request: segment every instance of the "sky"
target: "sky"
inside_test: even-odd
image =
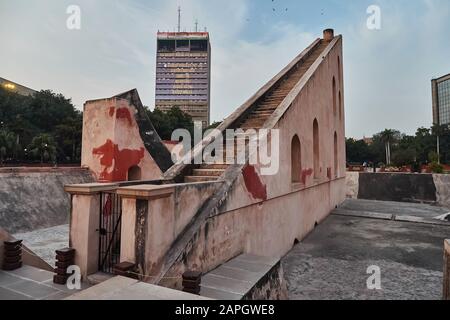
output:
[[[196,19],[202,31],[206,26],[210,33],[212,49],[212,86],[211,106],[212,120],[222,120],[229,115],[313,41],[322,35],[322,30],[330,27],[344,36],[344,58],[346,133],[347,137],[362,138],[392,127],[410,135],[419,127],[432,125],[431,96],[431,79],[450,73],[450,1],[446,0],[307,0],[70,0],[0,0],[0,76],[35,89],[49,89],[69,97],[80,111],[87,100],[109,97],[136,87],[144,104],[154,108],[156,49],[156,31],[174,31],[177,23],[177,7],[182,6],[182,30],[193,31]],[[69,5],[78,5],[81,10],[81,30],[69,30],[65,24],[69,16],[66,11]],[[377,5],[381,10],[381,29],[369,31],[367,7]]]

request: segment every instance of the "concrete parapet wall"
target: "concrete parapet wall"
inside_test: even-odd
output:
[[[252,205],[212,216],[207,221],[199,230],[173,265],[160,284],[173,288],[181,288],[181,279],[171,278],[188,270],[201,270],[205,272],[212,270],[223,263],[243,253],[269,257],[280,258],[290,250],[296,240],[302,240],[313,230],[316,223],[320,223],[328,216],[331,206],[339,204],[342,197],[338,191],[345,189],[345,179],[340,179],[309,189],[303,190],[269,200],[265,202]],[[301,206],[295,205],[299,203],[303,204]],[[316,201],[320,197],[321,201]]]
[[[450,208],[450,175],[444,174],[419,174],[397,173],[369,173],[347,172],[346,179],[346,193],[348,198],[385,201],[411,202],[415,202],[436,204],[445,207]]]
[[[3,169],[0,173],[0,226],[12,234],[22,232],[26,232],[68,223],[70,210],[70,196],[64,192],[64,185],[72,184],[93,182],[93,177],[88,170],[77,168],[72,168],[28,170],[27,168],[21,168],[17,169]]]

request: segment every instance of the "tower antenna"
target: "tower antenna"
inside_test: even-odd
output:
[[[198,19],[196,19],[195,24],[195,32],[198,32]]]
[[[177,28],[179,33],[181,29],[181,8],[179,5],[178,10],[178,26]]]

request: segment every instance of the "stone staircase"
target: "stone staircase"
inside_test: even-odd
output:
[[[247,116],[238,123],[236,127],[245,130],[256,130],[261,129],[274,112],[301,79],[306,72],[317,59],[324,50],[328,46],[329,42],[322,39],[319,44],[314,48],[304,62],[298,64],[284,76],[284,78],[261,99],[253,106]],[[227,150],[225,141],[222,149],[223,155],[223,161],[216,164],[203,164],[198,168],[192,170],[192,174],[184,177],[184,183],[205,182],[215,181],[219,180],[229,166],[227,163]],[[234,139],[234,143],[235,147],[234,154],[229,157],[235,160],[237,153],[237,147],[239,140],[244,139],[247,141],[245,135],[241,136],[237,135]]]

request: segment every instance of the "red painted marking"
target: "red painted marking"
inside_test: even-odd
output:
[[[99,181],[106,181],[110,182],[123,181],[127,180],[127,174],[130,167],[137,165],[140,163],[144,156],[144,148],[137,150],[133,150],[127,149],[119,150],[118,145],[113,143],[109,138],[104,145],[93,149],[93,155],[100,155],[100,163],[104,168],[99,177]]]
[[[116,119],[124,119],[128,120],[129,125],[131,126],[132,124],[131,114],[128,108],[118,108],[116,112]]]
[[[307,170],[303,170],[301,174],[301,180],[303,184],[306,184],[306,181],[307,177],[311,176],[313,173],[313,169],[305,169]]]
[[[115,107],[110,107],[109,110],[109,116],[112,117],[114,116],[115,111]]]
[[[243,170],[243,175],[245,184],[247,189],[251,194],[253,198],[265,201],[266,199],[267,201],[267,186],[263,184],[263,183],[254,166],[246,166]]]

